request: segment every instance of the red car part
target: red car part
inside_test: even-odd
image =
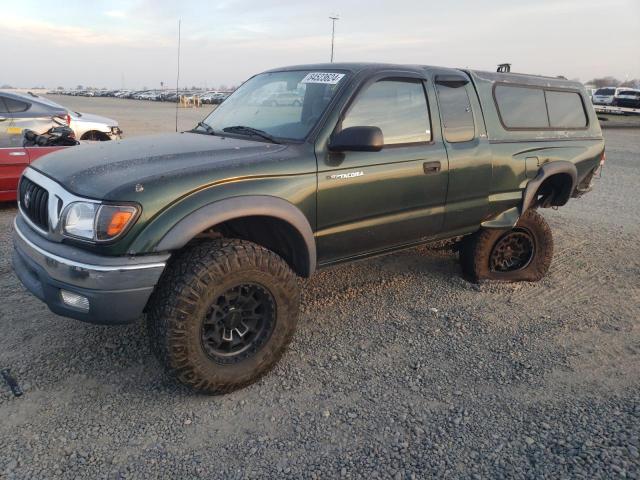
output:
[[[13,201],[17,200],[17,187],[19,179],[24,169],[32,162],[42,156],[57,150],[68,147],[58,146],[52,146],[48,147],[28,147],[0,148],[0,202]]]

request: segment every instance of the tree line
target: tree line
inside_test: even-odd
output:
[[[610,86],[615,87],[619,87],[640,88],[640,79],[633,79],[622,81],[612,76],[607,76],[599,78],[595,78],[586,83],[586,85],[593,85],[597,88]]]

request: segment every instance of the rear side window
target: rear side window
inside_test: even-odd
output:
[[[587,124],[587,120],[580,94],[573,92],[547,91],[545,92],[549,115],[550,127],[563,129],[568,128],[584,128]]]
[[[450,143],[466,142],[472,140],[475,136],[475,127],[472,110],[467,92],[464,85],[446,85],[437,83],[436,77],[436,85],[445,139]]]
[[[29,109],[30,105],[29,103],[24,102],[7,97],[4,97],[3,99],[9,113],[16,113],[23,112]]]
[[[561,130],[586,128],[588,122],[581,96],[576,92],[566,91],[546,90],[542,88],[506,85],[495,85],[495,99],[500,117],[506,129],[550,129]]]
[[[4,102],[4,97],[1,97],[0,95],[0,113],[8,113],[8,110]]]
[[[495,97],[502,120],[505,126],[509,128],[548,128],[549,126],[545,102],[544,91],[541,89],[510,86],[502,85],[498,85],[495,90]]]
[[[384,138],[385,145],[427,142],[431,140],[431,130],[426,98],[424,88],[419,80],[383,80],[375,83],[366,88],[356,99],[354,103],[342,121],[342,129],[355,126],[375,126],[381,128]]]

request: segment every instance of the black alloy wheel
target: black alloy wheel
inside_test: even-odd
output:
[[[510,272],[520,270],[527,267],[535,255],[535,241],[530,232],[522,228],[517,228],[508,232],[500,238],[493,248],[489,259],[490,265],[490,270],[496,272]]]
[[[255,354],[268,340],[275,327],[277,318],[275,301],[272,294],[265,287],[254,283],[247,283],[229,289],[215,299],[206,314],[202,324],[202,344],[205,351],[210,358],[216,362],[225,364],[239,362]]]

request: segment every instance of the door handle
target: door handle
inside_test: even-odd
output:
[[[9,153],[9,156],[26,156],[26,153],[23,151],[14,151]]]
[[[431,174],[438,173],[441,169],[441,165],[440,161],[434,161],[430,162],[424,162],[423,165],[423,170],[425,174]]]

